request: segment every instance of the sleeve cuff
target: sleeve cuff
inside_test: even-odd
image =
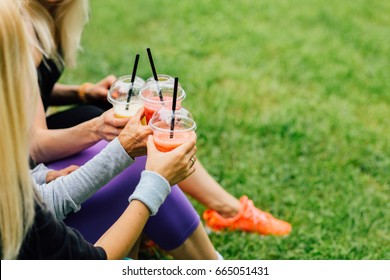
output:
[[[126,161],[128,165],[134,163],[135,159],[134,159],[127,154],[127,153],[120,143],[118,139],[118,137],[117,137],[111,141],[108,145],[112,145],[115,152],[117,152],[119,157]]]
[[[46,182],[46,176],[49,171],[51,171],[53,170],[48,168],[42,163],[38,165],[32,170],[31,171],[31,175],[34,179],[37,184],[45,184]]]
[[[160,206],[162,205],[166,198],[171,192],[171,188],[168,181],[164,177],[157,173],[152,171],[144,170],[141,174],[141,179],[134,192],[129,198],[129,203],[133,200],[138,200],[145,204],[149,209],[151,213],[151,216],[153,216],[157,213]]]

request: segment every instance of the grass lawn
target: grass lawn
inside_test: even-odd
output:
[[[62,81],[72,83],[98,80],[111,73],[118,76],[130,73],[136,52],[141,54],[138,75],[146,79],[152,75],[145,48],[151,47],[158,72],[178,76],[188,95],[183,105],[193,113],[198,125],[198,156],[207,169],[226,189],[237,197],[246,194],[261,208],[293,224],[293,233],[287,237],[263,237],[241,233],[211,234],[211,240],[226,259],[390,259],[390,16],[390,0],[322,1],[318,0],[240,1],[205,0],[187,1],[118,0],[114,1],[91,0],[91,20],[86,28],[83,39],[84,52],[80,54],[78,69],[66,71]],[[202,213],[205,207],[193,201],[197,210]]]

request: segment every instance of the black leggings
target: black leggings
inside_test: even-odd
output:
[[[55,129],[68,128],[89,120],[96,117],[100,116],[107,108],[102,108],[99,106],[83,104],[58,113],[53,114],[46,118],[48,129]]]

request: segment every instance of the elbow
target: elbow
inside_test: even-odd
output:
[[[37,163],[44,163],[48,161],[48,160],[45,155],[45,153],[43,147],[45,146],[44,141],[45,138],[41,135],[39,127],[31,130],[29,136],[30,136],[29,147],[29,155],[32,160]]]
[[[44,163],[48,160],[45,157],[44,153],[40,147],[36,145],[30,145],[29,152],[29,154],[32,160],[37,163]]]

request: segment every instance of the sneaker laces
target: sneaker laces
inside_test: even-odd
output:
[[[255,225],[263,224],[267,222],[269,217],[268,217],[267,213],[264,212],[260,210],[255,207],[252,200],[250,200],[246,197],[244,197],[243,200],[243,209],[242,216],[245,218],[252,220]]]

